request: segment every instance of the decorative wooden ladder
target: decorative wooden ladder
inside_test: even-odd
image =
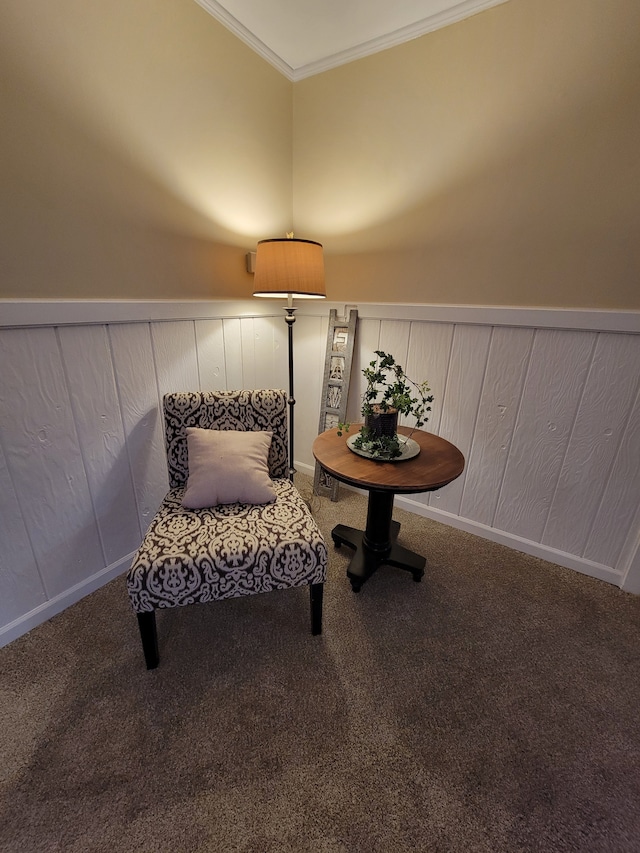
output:
[[[336,309],[330,309],[324,376],[319,423],[319,433],[332,428],[345,421],[346,417],[351,367],[357,324],[357,310],[351,308],[348,319],[338,319]],[[314,494],[330,497],[332,501],[337,501],[339,482],[329,475],[316,462],[314,482]]]

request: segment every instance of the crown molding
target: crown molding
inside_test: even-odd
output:
[[[215,0],[194,0],[197,4],[214,17],[235,35],[292,82],[295,74],[294,69],[251,32]]]
[[[389,33],[300,67],[293,69],[291,79],[295,82],[340,66],[420,37],[426,34],[456,23],[490,8],[508,2],[508,0],[464,0],[455,6]]]
[[[194,0],[204,9],[292,82],[296,82],[403,43],[458,22],[495,6],[508,2],[508,0],[463,0],[454,6],[384,35],[296,68],[292,67],[266,45],[215,0]]]

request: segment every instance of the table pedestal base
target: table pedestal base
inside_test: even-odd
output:
[[[399,523],[391,519],[393,507],[393,493],[370,490],[366,530],[362,531],[339,524],[330,533],[337,548],[344,544],[356,551],[346,572],[354,592],[359,592],[362,585],[383,563],[411,572],[414,581],[419,582],[424,574],[425,558],[397,544],[396,540],[400,527]]]

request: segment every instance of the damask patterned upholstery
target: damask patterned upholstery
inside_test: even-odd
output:
[[[285,391],[276,390],[225,392],[184,392],[165,395],[163,402],[170,489],[152,522],[128,572],[127,585],[132,606],[138,617],[147,666],[152,669],[158,662],[155,610],[305,585],[311,586],[312,633],[321,633],[322,591],[326,577],[327,549],[321,533],[294,485],[287,478],[287,424]],[[181,504],[188,475],[186,428],[190,426],[215,429],[270,430],[273,434],[268,463],[276,494],[275,503],[256,505],[234,503],[196,510],[183,508]]]
[[[186,485],[188,474],[188,465],[186,427],[228,430],[271,430],[273,435],[268,461],[271,478],[275,479],[287,476],[287,421],[285,392],[278,390],[232,391],[228,392],[183,392],[164,395],[165,436],[170,488]]]

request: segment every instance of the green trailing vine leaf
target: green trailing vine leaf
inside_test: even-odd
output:
[[[397,363],[394,356],[383,351],[375,351],[376,359],[372,360],[362,371],[367,383],[363,396],[362,413],[366,421],[376,414],[396,411],[406,417],[413,416],[415,420],[412,431],[426,425],[434,398],[427,380],[417,382],[406,375],[403,367]],[[402,449],[397,433],[392,436],[378,436],[365,424],[354,442],[354,446],[379,459],[393,459],[401,455]],[[339,436],[344,427],[347,431],[349,425],[339,424]]]
[[[401,455],[402,449],[397,434],[393,436],[377,436],[369,428],[365,426],[360,431],[358,435],[353,442],[353,447],[361,450],[369,454],[372,458],[389,459],[396,458]]]

